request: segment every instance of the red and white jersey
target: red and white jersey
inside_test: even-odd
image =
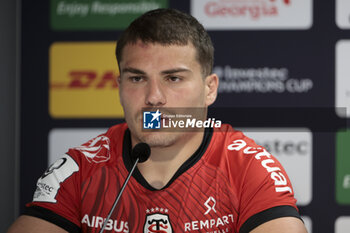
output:
[[[262,147],[257,145],[240,131],[236,131],[228,125],[224,125],[220,130],[207,130],[202,143],[194,155],[187,160],[163,189],[157,190],[150,186],[137,169],[128,184],[106,227],[105,232],[163,233],[176,232],[248,232],[260,224],[275,218],[289,216],[299,217],[291,183],[280,163],[268,152]],[[99,232],[133,164],[130,157],[131,146],[130,133],[126,124],[119,124],[109,129],[105,134],[101,135],[78,147],[70,149],[67,154],[50,166],[38,180],[33,202],[27,204],[26,214],[45,219],[60,226],[70,232]]]

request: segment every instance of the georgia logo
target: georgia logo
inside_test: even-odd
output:
[[[108,137],[104,136],[99,136],[82,145],[73,149],[79,150],[82,154],[84,154],[86,158],[90,163],[92,162],[99,163],[107,161],[110,159],[110,141]]]
[[[156,214],[151,214],[146,216],[146,220],[144,226],[144,233],[171,233],[173,232],[172,227],[170,223],[169,216],[166,214],[154,213]]]

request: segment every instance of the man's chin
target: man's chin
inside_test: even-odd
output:
[[[145,142],[146,143],[151,147],[168,147],[174,145],[181,135],[182,134],[176,133],[162,132],[150,132],[148,133],[142,133],[139,138],[141,142]]]

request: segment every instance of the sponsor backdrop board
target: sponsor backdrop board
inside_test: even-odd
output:
[[[349,186],[350,182],[349,135],[350,111],[338,111],[340,107],[350,109],[350,69],[350,10],[348,0],[323,1],[307,0],[266,0],[248,1],[226,0],[194,0],[190,1],[158,0],[109,1],[105,0],[86,1],[78,0],[51,0],[41,2],[23,1],[21,5],[21,59],[20,63],[21,81],[21,181],[20,206],[22,212],[25,204],[32,199],[37,179],[52,162],[67,151],[68,147],[77,146],[115,124],[123,122],[123,112],[118,98],[118,89],[115,79],[119,72],[114,53],[116,40],[131,20],[149,9],[164,7],[176,8],[194,15],[207,28],[215,47],[215,59],[214,70],[220,78],[219,95],[213,107],[215,117],[244,130],[259,143],[267,147],[284,165],[293,183],[298,200],[298,206],[309,232],[348,233],[350,213]],[[326,121],[321,110],[325,110],[331,117]],[[333,123],[338,120],[343,120],[342,126]],[[324,129],[322,125],[331,127]]]
[[[301,216],[301,217],[304,222],[306,228],[309,233],[312,232],[312,222],[310,218],[311,217],[305,216]]]
[[[336,142],[337,142],[336,149],[336,199],[339,204],[343,204],[350,205],[350,148],[350,130],[346,131],[342,131],[337,133]]]
[[[350,13],[350,2],[346,0],[336,0],[336,23],[339,28],[344,29],[350,29],[350,19],[349,21]]]
[[[119,101],[119,97],[116,78],[119,73],[118,67],[115,61],[114,51],[116,46],[115,42],[57,42],[50,45],[49,84],[49,108],[50,116],[54,118],[123,118],[123,111]]]
[[[210,0],[191,0],[191,14],[201,21],[205,28],[209,30],[232,30],[230,29],[255,30],[282,29],[282,30],[291,29],[298,29],[296,30],[308,29],[312,26],[313,12],[313,0],[294,1],[286,0],[273,1],[269,0],[249,1],[225,0],[216,1]]]
[[[335,233],[345,233],[349,232],[350,226],[350,216],[340,216],[340,217],[336,219],[335,226]]]
[[[109,0],[50,0],[50,12],[51,28],[54,30],[113,30],[126,28],[134,18],[140,16],[143,12],[154,9],[168,7],[168,0],[150,0],[146,1],[142,0],[121,0],[117,1]]]
[[[345,107],[347,110],[346,112],[342,111],[337,111],[337,114],[341,117],[345,117],[350,118],[350,65],[349,67],[350,61],[350,40],[341,40],[336,43],[336,77],[335,75],[336,83],[336,106],[339,108]]]

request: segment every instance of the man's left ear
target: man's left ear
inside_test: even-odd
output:
[[[217,95],[217,92],[219,83],[219,79],[217,75],[215,74],[211,74],[205,78],[206,100],[206,106],[208,106],[214,103],[216,99]]]

